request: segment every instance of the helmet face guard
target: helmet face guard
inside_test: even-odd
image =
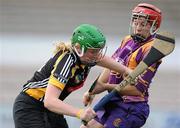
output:
[[[132,11],[132,15],[130,25],[130,30],[129,30],[131,35],[136,36],[138,38],[142,38],[139,40],[144,40],[148,37],[144,37],[141,35],[137,35],[139,34],[134,33],[135,26],[133,25],[135,21],[138,21],[142,19],[143,17],[144,19],[144,26],[147,26],[145,25],[150,24],[151,26],[149,30],[150,35],[152,35],[157,32],[160,26],[161,22],[161,11],[156,7],[150,4],[142,3],[140,4],[138,4]]]
[[[87,50],[87,54],[90,49],[91,51],[94,50],[96,51],[96,55],[93,55],[95,56],[90,59],[85,60],[83,61],[81,60],[82,63],[87,65],[92,66],[96,65],[96,63],[102,60],[106,53],[107,49],[107,47],[102,48],[104,49],[98,49],[100,48],[97,49],[88,48]]]
[[[94,50],[92,49],[96,50],[99,49],[99,53],[96,54],[102,55],[102,58],[105,54],[106,49],[105,51],[104,49],[106,44],[106,39],[105,37],[100,30],[96,27],[92,25],[87,24],[83,24],[79,26],[74,30],[73,35],[71,40],[72,46],[79,57],[82,57],[87,50],[89,49]],[[75,46],[75,44],[79,44],[81,49],[81,50],[79,53]],[[100,60],[99,59],[97,60],[96,61],[96,62]],[[94,64],[94,60],[92,60],[93,62]]]

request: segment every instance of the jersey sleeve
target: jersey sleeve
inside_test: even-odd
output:
[[[72,74],[71,69],[72,71],[72,67],[74,63],[74,60],[71,54],[64,53],[63,55],[62,53],[61,57],[60,55],[56,62],[54,66],[54,68],[51,73],[51,75],[49,80],[49,84],[53,85],[57,87],[62,90],[63,90],[68,81],[68,80],[71,76]]]
[[[112,55],[111,58],[116,59],[118,55],[120,48],[119,48],[117,49],[116,50]]]
[[[115,58],[119,57],[120,52],[126,44],[131,38],[130,36],[126,36],[121,42],[120,45],[116,50],[111,57],[114,59],[117,59]]]

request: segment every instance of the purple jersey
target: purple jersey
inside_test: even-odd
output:
[[[127,36],[122,42],[121,46],[116,50],[112,57],[113,58],[117,61],[121,63],[129,68],[133,70],[140,62],[146,55],[150,49],[153,42],[153,38],[152,37],[148,38],[145,42],[141,44],[139,43],[135,43],[130,36]],[[153,77],[154,77],[155,74],[158,67],[161,62],[157,62],[147,69],[144,73],[140,75],[136,84],[137,89],[143,93],[143,95],[141,96],[124,96],[122,97],[124,102],[135,102],[144,101],[148,101],[148,89]],[[114,84],[116,84],[120,83],[123,79],[123,78],[119,73],[112,71],[111,72],[109,79],[109,83]]]
[[[144,73],[139,76],[136,84],[135,85],[138,90],[142,92],[143,96],[122,96],[122,99],[120,96],[114,97],[100,110],[97,111],[97,116],[95,120],[102,124],[105,128],[138,128],[144,125],[149,114],[149,105],[147,104],[148,98],[148,89],[151,82],[154,76],[161,61],[158,62],[150,66]],[[127,36],[122,42],[121,46],[116,50],[112,57],[113,58],[124,65],[133,70],[147,54],[151,47],[153,42],[153,37],[148,38],[145,42],[141,44],[139,43],[135,43],[131,37]],[[123,76],[115,71],[111,71],[110,77],[108,82],[112,84],[118,84],[123,80]]]

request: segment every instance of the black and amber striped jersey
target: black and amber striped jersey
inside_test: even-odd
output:
[[[89,72],[91,67],[83,65],[78,57],[75,52],[71,51],[68,51],[64,52],[58,52],[56,55],[49,59],[47,63],[39,70],[35,72],[33,77],[23,86],[23,92],[24,92],[38,100],[43,101],[47,85],[48,85],[48,83],[55,86],[61,90],[62,90],[61,94],[59,98],[59,99],[63,100],[73,91],[83,86],[85,80]]]

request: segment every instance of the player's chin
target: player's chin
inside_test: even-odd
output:
[[[90,60],[86,60],[88,61],[81,61],[82,64],[86,65],[91,67],[96,65],[97,63],[97,62]]]
[[[86,60],[81,60],[81,63],[84,64],[88,64],[90,62]]]

